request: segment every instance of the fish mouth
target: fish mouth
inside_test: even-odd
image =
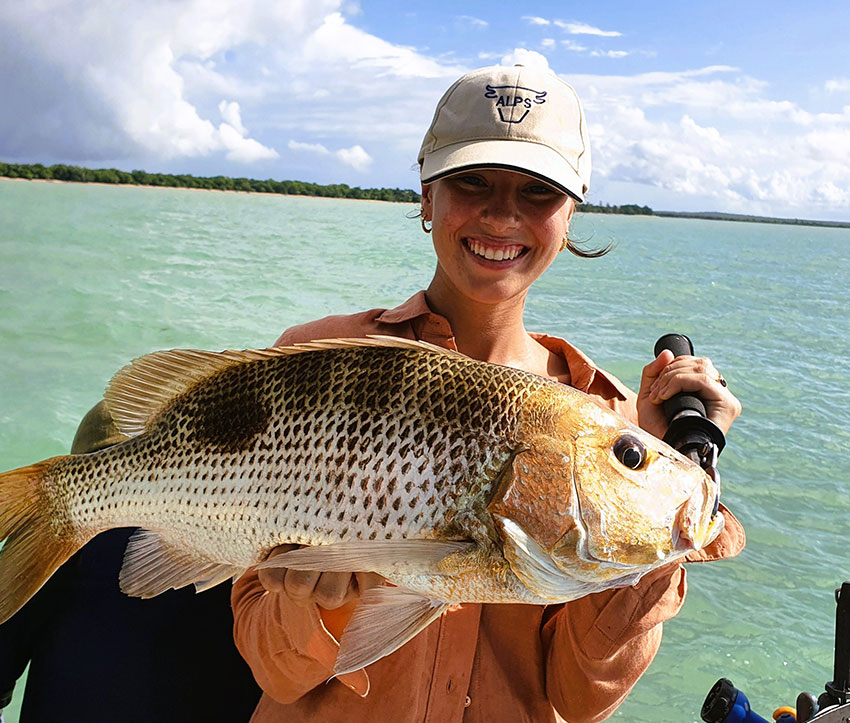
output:
[[[465,248],[478,262],[488,266],[502,268],[516,264],[530,249],[526,245],[505,239],[492,239],[488,237],[463,237],[462,242]]]

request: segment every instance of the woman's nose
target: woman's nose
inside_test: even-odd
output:
[[[495,229],[515,228],[519,223],[520,219],[519,210],[514,193],[506,189],[493,189],[493,192],[488,195],[483,205],[481,215],[482,220]]]

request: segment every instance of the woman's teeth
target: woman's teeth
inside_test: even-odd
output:
[[[477,255],[489,260],[501,261],[514,259],[522,253],[524,247],[520,245],[514,245],[496,248],[485,245],[471,239],[467,244],[471,251]]]

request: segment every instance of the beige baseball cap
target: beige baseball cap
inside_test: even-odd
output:
[[[487,67],[468,73],[455,82],[440,100],[418,156],[423,184],[466,170],[488,168],[508,169],[538,177],[581,201],[588,190],[591,172],[591,156],[586,123],[579,99],[574,89],[551,71],[518,65]]]

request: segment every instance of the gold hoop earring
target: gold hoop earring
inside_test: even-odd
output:
[[[562,252],[566,249],[569,242],[569,239],[567,235],[565,235],[562,241],[562,245],[558,253]]]
[[[431,227],[426,226],[426,220],[424,216],[420,216],[420,221],[423,232],[427,234],[430,234],[432,230],[433,225],[433,223]]]

